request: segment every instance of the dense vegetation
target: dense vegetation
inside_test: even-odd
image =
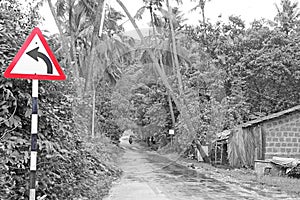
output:
[[[117,146],[123,131],[131,128],[140,139],[154,135],[161,149],[183,151],[195,138],[200,138],[202,142],[210,142],[218,132],[231,128],[241,123],[298,105],[300,101],[300,75],[299,60],[300,35],[298,5],[288,0],[284,0],[277,6],[278,12],[273,21],[265,20],[256,20],[248,27],[240,17],[231,16],[227,22],[210,23],[205,16],[205,3],[210,3],[202,0],[197,1],[202,17],[197,26],[184,25],[184,17],[180,11],[181,2],[178,0],[178,8],[171,8],[167,0],[143,0],[145,5],[134,16],[130,15],[121,0],[117,0],[132,24],[136,25],[135,20],[141,19],[145,12],[149,12],[151,28],[146,36],[135,26],[140,39],[129,37],[118,23],[124,16],[112,8],[107,11],[102,35],[99,36],[103,0],[93,1],[58,0],[54,5],[48,0],[48,4],[59,30],[58,34],[49,36],[47,40],[68,77],[67,81],[61,82],[41,81],[39,101],[40,119],[39,124],[38,197],[47,195],[47,199],[74,199],[84,197],[91,199],[100,199],[107,191],[109,182],[120,173],[111,164],[118,152]],[[0,196],[6,199],[28,199],[29,155],[31,104],[30,80],[8,80],[0,77],[1,102],[0,129],[0,158]],[[20,2],[16,0],[0,1],[0,70],[4,71],[34,26],[39,22],[40,18],[35,9],[20,9]],[[170,146],[170,138],[167,131],[171,128],[175,129],[174,145]],[[39,6],[43,1],[32,0],[33,4]]]
[[[169,18],[162,6],[165,1],[145,1],[144,10],[149,11],[152,16],[153,32],[149,37],[150,43],[161,66],[164,70],[170,84],[176,95],[171,99],[181,98],[185,105],[176,103],[173,107],[173,111],[181,113],[176,115],[176,138],[178,143],[177,147],[186,147],[186,141],[191,142],[193,138],[205,138],[208,143],[217,133],[233,127],[244,122],[251,120],[298,105],[300,94],[299,87],[300,83],[299,52],[299,18],[298,5],[287,0],[283,0],[280,5],[277,5],[278,12],[273,21],[263,19],[254,21],[248,27],[240,17],[230,16],[228,22],[219,21],[211,24],[204,15],[198,26],[186,26],[180,12],[175,7],[172,11],[173,28],[169,22]],[[170,120],[162,126],[160,133],[165,134],[171,126],[171,111],[166,104],[166,100],[170,90],[159,73],[148,73],[154,62],[150,57],[141,56],[139,61],[142,71],[149,76],[143,79],[144,84],[137,89],[133,87],[132,92],[140,125],[144,128],[156,126],[164,122],[164,118]],[[172,27],[174,31],[174,36],[176,43],[180,74],[179,80],[176,66],[176,59],[170,55],[175,54],[172,48]],[[194,130],[187,128],[188,124],[184,119],[180,106],[186,109]],[[154,81],[160,92],[153,97],[153,86],[149,87]],[[205,10],[205,1],[200,0],[198,6],[203,14]],[[151,117],[157,119],[150,119],[148,113],[159,108],[161,112],[156,112],[157,116],[152,114]],[[148,91],[145,97],[140,90]],[[157,131],[148,130],[152,135]],[[183,93],[180,92],[180,87],[183,87]],[[141,104],[141,98],[146,100]],[[164,101],[157,101],[157,99],[164,99]]]
[[[40,81],[39,94],[39,112],[37,181],[37,197],[47,199],[74,199],[78,198],[101,199],[108,191],[110,184],[121,172],[111,164],[119,150],[111,144],[109,139],[101,138],[90,140],[86,134],[90,132],[89,113],[83,112],[92,106],[78,97],[72,79],[63,82]],[[31,81],[23,80],[9,80],[0,76],[1,100],[0,170],[0,199],[28,199],[29,177],[31,110]],[[40,16],[34,10],[22,11],[18,1],[0,1],[0,65],[2,74],[38,21]],[[111,115],[108,107],[106,111],[101,107],[107,125],[101,129],[97,128],[97,132],[120,132]],[[54,50],[60,45],[54,36],[48,40]],[[70,72],[65,64],[61,62],[66,74],[70,77]],[[102,95],[103,101],[109,102],[108,93]],[[58,60],[62,59],[61,54],[57,54]]]

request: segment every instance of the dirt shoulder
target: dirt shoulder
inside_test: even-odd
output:
[[[208,176],[215,178],[224,182],[238,185],[243,187],[247,189],[251,189],[257,192],[267,190],[272,190],[279,193],[285,193],[295,198],[300,198],[300,179],[284,177],[268,176],[257,176],[254,170],[248,169],[228,169],[220,167],[216,167],[206,163],[200,162],[186,158],[181,157],[177,154],[162,154],[165,156],[172,160],[173,160],[180,164],[193,168],[197,171],[204,173]]]

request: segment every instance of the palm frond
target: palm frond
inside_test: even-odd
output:
[[[134,16],[134,18],[139,20],[142,19],[142,15],[144,14],[146,7],[147,6],[142,6],[142,7],[138,9],[138,10]]]

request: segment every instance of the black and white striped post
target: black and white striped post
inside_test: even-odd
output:
[[[38,80],[32,80],[32,110],[31,129],[31,139],[30,168],[30,189],[29,200],[36,200],[36,181],[37,161],[37,143],[38,123]]]

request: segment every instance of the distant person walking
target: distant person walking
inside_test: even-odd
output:
[[[150,147],[150,143],[151,141],[150,137],[147,137],[147,143],[148,147]]]
[[[151,144],[155,144],[156,142],[153,135],[152,137],[151,135]]]
[[[132,144],[133,140],[133,136],[131,134],[129,137],[129,143]]]

